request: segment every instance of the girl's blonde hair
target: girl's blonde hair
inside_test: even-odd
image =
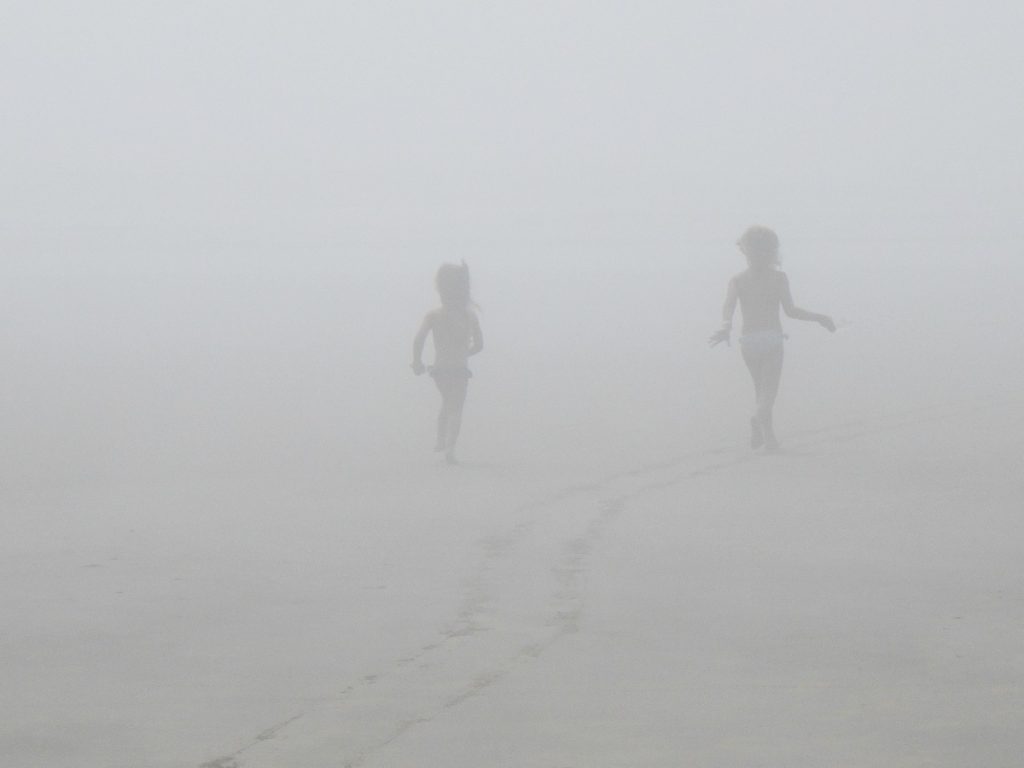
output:
[[[447,263],[442,265],[439,269],[436,276],[436,286],[443,305],[449,307],[464,309],[474,306],[471,296],[470,285],[470,279],[468,266],[464,261],[459,265]]]
[[[759,225],[754,225],[747,228],[738,241],[738,245],[748,260],[765,261],[774,264],[779,263],[779,239],[776,233],[770,228]]]

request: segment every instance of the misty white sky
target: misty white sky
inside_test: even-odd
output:
[[[489,345],[479,361],[466,437],[519,434],[526,454],[560,422],[567,443],[634,439],[661,451],[650,433],[705,446],[746,402],[748,384],[732,355],[707,352],[705,338],[717,326],[726,279],[743,265],[734,240],[752,222],[776,227],[798,303],[834,314],[844,328],[831,338],[795,324],[790,392],[795,406],[802,385],[833,421],[864,402],[949,398],[955,381],[979,387],[1016,380],[1020,333],[1004,331],[1017,312],[1024,224],[1023,4],[928,2],[407,2],[97,2],[5,2],[0,20],[0,169],[0,341],[9,371],[1,388],[10,460],[28,476],[48,477],[59,454],[68,466],[148,467],[251,452],[276,458],[294,444],[310,455],[346,452],[419,455],[421,428],[428,431],[436,393],[407,371],[411,335],[435,300],[431,279],[440,261],[468,259]]]
[[[4,177],[0,224],[9,234],[59,228],[128,228],[178,237],[187,232],[224,236],[351,239],[445,237],[699,236],[751,220],[841,237],[920,235],[932,228],[958,236],[996,238],[1020,235],[1024,162],[1024,58],[1020,44],[1024,7],[1020,2],[872,1],[856,3],[782,2],[366,2],[4,2],[0,30],[0,89],[5,99],[0,146]]]

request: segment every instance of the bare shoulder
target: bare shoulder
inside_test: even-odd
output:
[[[792,303],[791,292],[788,277],[785,272],[778,270],[776,274],[774,286],[775,294],[782,302],[787,304]]]

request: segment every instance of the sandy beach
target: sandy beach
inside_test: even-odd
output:
[[[15,766],[264,768],[335,766],[919,766],[1015,766],[1024,745],[1018,726],[1024,711],[1021,479],[1024,421],[1006,419],[1011,402],[915,410],[794,433],[778,455],[757,455],[733,446],[630,467],[566,484],[479,467],[425,467],[415,498],[407,485],[342,490],[359,514],[333,515],[331,491],[299,476],[285,485],[222,480],[223,507],[203,527],[170,514],[144,531],[97,498],[47,551],[28,538],[4,542],[5,614],[6,687],[4,763]],[[187,510],[189,494],[181,489],[166,505]],[[104,534],[89,538],[105,508]],[[46,514],[44,499],[24,513]]]

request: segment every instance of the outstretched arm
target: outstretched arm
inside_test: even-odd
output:
[[[735,277],[728,284],[727,294],[722,313],[723,317],[723,326],[709,338],[709,345],[713,347],[723,342],[730,346],[730,337],[732,325],[732,321],[738,299],[738,294],[735,282]]]
[[[816,322],[824,327],[831,332],[835,332],[835,324],[829,316],[822,314],[811,312],[796,306],[793,301],[787,276],[783,273],[781,277],[782,284],[780,300],[784,311],[788,317],[800,320]]]
[[[471,321],[471,333],[470,346],[468,352],[470,356],[477,354],[483,350],[484,345],[482,333],[478,319],[475,314],[470,313]]]
[[[430,332],[432,327],[432,315],[428,314],[424,319],[414,339],[413,348],[413,360],[411,366],[413,371],[416,375],[420,375],[425,371],[425,367],[422,361],[422,354],[426,339]]]

